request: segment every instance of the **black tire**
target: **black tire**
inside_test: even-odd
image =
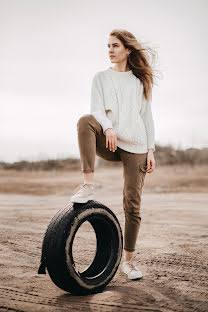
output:
[[[42,247],[42,254],[40,266],[38,272],[40,274],[45,274],[45,268],[46,268],[53,282],[60,288],[74,295],[84,295],[101,292],[109,283],[117,272],[121,260],[123,249],[123,237],[121,228],[118,220],[114,213],[107,207],[101,203],[90,199],[86,204],[70,203],[65,207],[57,212],[49,224],[44,237]],[[79,272],[74,262],[72,252],[72,247],[75,235],[81,224],[86,221],[90,222],[95,232],[97,241],[95,256],[89,267],[82,272]]]

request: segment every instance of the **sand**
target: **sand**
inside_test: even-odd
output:
[[[0,311],[22,311],[26,312],[41,311],[149,311],[179,311],[183,312],[200,311],[208,311],[208,234],[207,230],[208,218],[208,195],[202,188],[180,190],[176,192],[174,188],[164,191],[159,182],[154,189],[153,176],[148,176],[144,186],[141,206],[142,216],[142,221],[136,248],[136,261],[143,273],[143,279],[134,281],[128,280],[124,273],[119,268],[115,276],[102,293],[86,296],[77,297],[65,292],[54,285],[49,276],[37,274],[41,253],[42,240],[48,224],[57,211],[68,203],[73,190],[81,180],[80,174],[76,172],[54,173],[35,173],[31,174],[27,173],[6,173],[1,175],[1,181],[5,185],[14,185],[10,189],[0,194],[0,237],[1,243],[0,264],[1,268],[0,277]],[[118,218],[123,231],[124,227],[124,215],[122,205],[122,172],[120,168],[116,168],[108,170],[101,168],[96,171],[96,199],[111,208]],[[83,236],[80,230],[77,248],[77,260],[82,267],[86,262],[86,254],[92,254],[93,244],[89,244],[89,239],[93,238],[93,231],[89,227]],[[58,187],[54,192],[54,185],[65,185],[65,188]],[[15,192],[15,182],[18,186]],[[177,177],[173,177],[174,182]],[[36,184],[34,188],[34,180]]]

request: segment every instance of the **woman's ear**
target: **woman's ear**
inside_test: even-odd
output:
[[[127,48],[126,50],[127,54],[130,54],[131,52],[131,50]]]

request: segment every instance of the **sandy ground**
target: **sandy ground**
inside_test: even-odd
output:
[[[86,296],[77,297],[63,291],[54,285],[49,276],[37,274],[41,253],[42,240],[48,224],[57,211],[68,203],[73,190],[81,181],[81,175],[76,172],[58,174],[54,173],[27,173],[1,172],[0,182],[2,190],[0,196],[0,218],[1,222],[0,231],[1,248],[0,259],[0,311],[48,311],[152,311],[179,311],[183,312],[200,311],[208,312],[208,234],[207,230],[208,218],[208,195],[205,191],[206,184],[200,185],[196,183],[198,168],[186,170],[177,169],[174,176],[172,169],[164,168],[157,174],[147,176],[144,187],[141,207],[142,215],[142,222],[136,249],[136,261],[144,275],[141,280],[131,281],[121,272],[120,267],[113,279],[102,293]],[[122,205],[122,172],[120,168],[108,170],[100,168],[96,172],[95,178],[96,184],[96,199],[111,208],[119,219],[122,229],[124,229],[124,215]],[[85,235],[80,231],[77,240],[77,262],[80,266],[86,266],[86,254],[92,254],[93,245],[88,242],[94,240],[91,227],[84,227]],[[189,185],[184,185],[184,175],[188,180],[191,175],[196,177]],[[180,183],[175,181],[183,181],[180,188],[176,189]]]

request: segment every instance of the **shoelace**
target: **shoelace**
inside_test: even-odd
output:
[[[127,261],[131,269],[131,271],[134,270],[138,270],[138,269],[133,261],[134,261],[136,256],[135,255],[128,261]]]
[[[78,191],[77,193],[80,193],[82,189],[83,190],[87,185],[90,185],[88,184],[84,183],[80,185],[75,189],[75,192]]]

